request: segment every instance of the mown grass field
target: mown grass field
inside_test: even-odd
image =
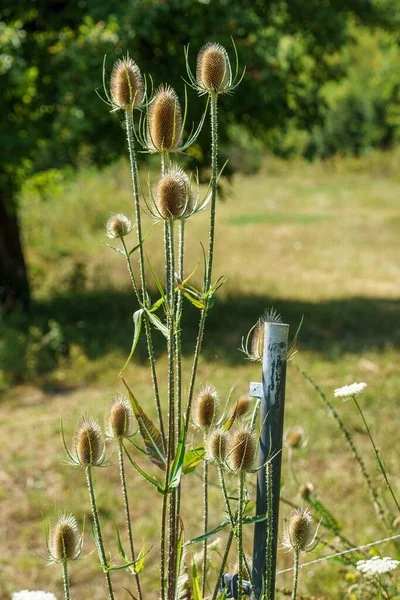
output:
[[[232,400],[248,392],[249,382],[261,378],[259,365],[247,362],[238,349],[241,339],[268,306],[278,308],[293,333],[304,316],[296,355],[288,368],[286,427],[303,426],[307,444],[294,454],[297,479],[314,484],[319,498],[343,526],[343,533],[358,545],[387,536],[378,521],[359,472],[344,439],[316,393],[295,368],[303,369],[332,397],[334,388],[356,381],[366,381],[369,387],[360,400],[395,489],[400,493],[398,446],[400,311],[400,151],[358,159],[338,160],[313,165],[266,160],[261,171],[252,177],[240,176],[224,186],[224,200],[218,204],[215,276],[224,275],[227,279],[209,316],[198,382],[215,384],[223,401],[234,385]],[[89,412],[103,421],[107,403],[114,392],[123,391],[117,375],[129,352],[132,333],[132,314],[136,308],[123,258],[105,246],[104,223],[112,211],[132,215],[131,189],[127,164],[121,162],[100,173],[86,168],[72,179],[55,174],[50,181],[27,185],[21,201],[21,218],[34,295],[33,313],[26,319],[15,318],[2,326],[0,432],[2,441],[0,546],[0,599],[19,589],[47,589],[62,598],[61,569],[47,566],[35,553],[45,554],[43,522],[64,509],[73,511],[80,521],[91,513],[82,472],[65,465],[60,436],[60,416],[69,442],[82,414]],[[151,548],[142,578],[147,598],[155,598],[158,582],[157,541],[160,495],[130,470],[129,487],[138,547],[144,537],[146,549]],[[302,570],[300,591],[321,598],[345,599],[349,586],[356,581],[354,571],[331,561]],[[95,482],[108,549],[117,556],[112,521],[124,524],[116,469],[111,467],[95,472]],[[72,568],[73,598],[107,597],[95,554]],[[383,487],[365,431],[352,403],[335,402],[338,411],[348,426],[378,488]],[[145,409],[154,415],[151,386],[144,344],[140,344],[125,376]],[[187,539],[201,533],[200,479],[193,474],[186,476],[183,515]],[[200,241],[207,242],[207,210],[187,224],[186,272],[190,273],[201,259]],[[183,327],[184,379],[187,386],[198,318],[194,307],[186,307]],[[152,229],[145,248],[157,273],[163,273],[162,227],[146,221],[145,229]],[[296,505],[301,503],[296,485],[290,475],[284,454],[283,497]],[[222,503],[217,486],[212,488],[211,526],[222,520]],[[162,386],[166,384],[166,360],[162,337],[157,336],[156,345]],[[133,587],[132,579],[123,573],[114,576],[118,598],[128,597],[121,586]],[[84,554],[93,550],[93,544],[88,526]],[[279,566],[289,566],[290,556],[281,553]],[[290,576],[279,576],[279,584],[290,588]],[[382,546],[378,553],[393,556],[393,547]],[[327,552],[321,543],[309,559]],[[282,517],[287,516],[291,508],[282,503]],[[247,549],[251,550],[251,534],[247,531]],[[322,538],[336,544],[324,530]]]

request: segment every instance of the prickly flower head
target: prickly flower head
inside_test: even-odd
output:
[[[193,420],[196,426],[201,429],[208,429],[213,423],[216,417],[218,406],[218,395],[214,386],[208,385],[200,390],[195,397],[193,409]]]
[[[133,432],[133,416],[134,418],[132,407],[130,403],[126,398],[119,394],[117,394],[112,400],[110,404],[106,419],[106,431],[107,437],[120,439],[131,436]]]
[[[167,170],[159,179],[156,184],[154,192],[155,208],[155,216],[164,219],[179,219],[184,218],[190,214],[193,204],[193,197],[189,179],[185,172],[177,165],[173,164]]]
[[[90,465],[95,466],[101,465],[104,462],[105,446],[103,435],[98,421],[87,416],[82,419],[82,420],[76,431],[74,441],[75,453],[77,462],[82,466],[86,467]]]
[[[206,452],[207,458],[218,465],[222,465],[225,461],[227,454],[230,440],[230,436],[227,430],[222,428],[214,428],[210,433],[206,441]]]
[[[132,225],[130,220],[123,214],[116,214],[111,216],[108,220],[106,224],[107,236],[111,238],[122,238],[126,236],[130,233],[132,229]]]
[[[212,92],[219,94],[224,93],[231,85],[231,68],[227,52],[224,47],[217,43],[206,43],[200,51],[198,55],[196,77],[198,86],[205,91]]]
[[[82,538],[75,517],[71,514],[63,514],[55,521],[51,529],[48,542],[49,558],[52,562],[60,562],[76,560],[80,555],[82,544]]]
[[[256,439],[253,431],[248,427],[240,427],[232,434],[230,450],[228,454],[229,465],[232,470],[236,472],[248,472],[252,470],[256,452]]]
[[[284,540],[283,544],[287,549],[295,552],[306,551],[313,541],[314,537],[312,517],[310,511],[306,508],[301,508],[293,511],[290,516],[284,532]]]
[[[149,105],[148,120],[147,143],[149,148],[157,153],[162,151],[169,152],[177,151],[181,143],[182,133],[182,124],[181,109],[177,95],[173,88],[167,85],[161,85],[156,91]]]
[[[135,62],[130,57],[126,57],[117,60],[113,67],[111,78],[111,84],[110,88],[111,94],[111,98],[116,107],[124,109],[130,109],[141,104],[144,97],[143,81],[141,73]]]

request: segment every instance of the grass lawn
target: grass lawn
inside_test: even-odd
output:
[[[259,173],[251,177],[238,176],[224,186],[224,200],[218,204],[216,256],[213,276],[227,277],[209,316],[197,383],[214,383],[223,402],[233,385],[232,402],[248,391],[249,382],[260,380],[260,365],[248,362],[238,350],[242,338],[266,308],[274,305],[294,332],[304,316],[296,355],[288,368],[286,427],[302,426],[307,443],[294,454],[294,468],[299,482],[313,482],[319,500],[332,512],[347,537],[358,546],[391,535],[378,521],[358,468],[341,433],[319,397],[295,367],[303,369],[332,397],[334,388],[360,380],[369,384],[360,400],[395,490],[400,493],[398,446],[400,311],[400,151],[357,159],[339,159],[313,164],[268,159]],[[104,224],[111,212],[133,213],[128,166],[123,161],[100,173],[86,168],[73,178],[56,174],[44,182],[28,183],[21,200],[21,217],[34,297],[32,314],[27,318],[15,318],[2,326],[0,345],[0,437],[2,441],[0,547],[0,599],[19,589],[45,589],[62,598],[61,568],[47,566],[35,553],[44,554],[43,522],[64,509],[89,522],[90,509],[82,471],[65,465],[60,436],[61,415],[69,442],[82,414],[89,412],[103,422],[105,409],[113,393],[123,390],[117,376],[129,352],[132,336],[132,313],[137,309],[123,258],[105,246]],[[159,562],[157,543],[160,495],[130,469],[129,488],[137,545],[151,549],[142,578],[147,598],[156,598]],[[355,571],[331,560],[302,570],[299,591],[323,599],[345,599],[349,586],[358,581]],[[123,516],[115,465],[95,471],[95,483],[108,550],[117,557],[113,520],[123,527]],[[365,430],[352,402],[334,404],[353,436],[377,489],[384,489]],[[72,567],[73,598],[107,597],[95,554]],[[126,379],[147,412],[154,416],[151,382],[143,340],[126,372]],[[186,539],[201,534],[201,481],[195,472],[185,477],[183,517]],[[200,240],[207,244],[207,210],[187,222],[186,273],[190,273],[201,260]],[[199,312],[186,305],[183,325],[184,385],[188,385]],[[145,219],[145,231],[152,229],[145,246],[155,272],[163,274],[162,227]],[[289,473],[286,450],[284,454],[283,497],[291,503],[301,504],[298,487]],[[223,506],[218,486],[212,487],[211,527],[223,519]],[[163,339],[157,335],[155,346],[163,391],[166,386],[166,359]],[[132,578],[122,572],[114,575],[118,598],[129,597],[120,586],[134,588]],[[382,545],[375,552],[395,558],[393,546]],[[320,544],[308,560],[334,551]],[[87,525],[84,555],[93,550],[90,529]],[[322,529],[322,540],[339,547],[334,535]],[[290,555],[280,554],[279,568],[290,567]],[[279,575],[279,586],[290,588],[290,575]],[[289,515],[290,506],[281,504],[281,517]],[[247,529],[246,549],[251,551],[251,532]],[[192,280],[200,283],[202,265]]]

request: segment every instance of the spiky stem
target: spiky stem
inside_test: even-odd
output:
[[[65,600],[70,600],[70,586],[68,570],[68,564],[67,560],[63,560],[65,561],[62,561],[62,566],[63,580],[64,590]]]
[[[138,181],[138,170],[134,145],[134,134],[133,115],[132,110],[126,110],[125,115],[128,145],[130,161],[134,200],[137,235],[139,246],[138,250],[139,254],[140,275],[142,290],[142,296],[141,301],[137,291],[137,298],[139,303],[141,302],[143,306],[147,306],[147,294],[146,277],[142,236],[139,188]],[[148,317],[145,312],[143,316],[150,365],[158,418],[161,436],[163,441],[164,449],[166,448],[166,441],[163,421],[161,407],[159,390],[156,369],[151,329]]]
[[[238,600],[242,600],[243,594],[243,510],[244,488],[244,483],[245,475],[242,470],[239,475],[239,494],[238,513],[237,532],[238,554]]]
[[[110,600],[114,600],[114,596],[111,581],[110,574],[108,570],[107,563],[102,536],[100,522],[96,503],[93,483],[91,469],[91,465],[88,465],[85,470],[90,499],[92,514],[94,522],[97,544],[96,544],[102,569],[105,575],[107,583],[109,596]]]
[[[133,538],[130,514],[129,507],[125,473],[123,453],[123,449],[121,440],[119,440],[118,445],[119,463],[121,484],[124,506],[126,523],[131,557],[132,563],[135,559],[135,554],[133,542]],[[139,577],[139,573],[135,573],[136,584],[137,588],[138,596],[139,600],[142,600],[142,595]]]
[[[228,557],[232,543],[234,535],[233,527],[231,528],[227,542],[221,565],[220,570],[218,574],[217,579],[212,598],[212,600],[216,600],[219,590],[220,582],[224,573],[225,568]]]
[[[297,592],[298,581],[299,563],[299,550],[294,550],[294,566],[293,583],[292,600],[296,600]]]
[[[215,227],[215,217],[217,193],[218,153],[218,129],[217,106],[217,94],[210,93],[211,107],[211,167],[212,171],[211,182],[211,202],[210,217],[209,246],[207,263],[204,284],[204,291],[207,292],[211,284],[214,249]],[[199,327],[194,356],[188,394],[188,400],[185,423],[188,430],[192,402],[198,365],[204,333],[205,325],[207,314],[207,308],[208,298],[205,307],[201,312]]]
[[[272,564],[273,536],[273,529],[274,525],[273,518],[273,497],[272,490],[273,486],[272,481],[272,466],[271,461],[267,462],[266,469],[267,504],[268,524],[266,546],[266,563],[265,582],[266,598],[270,598],[271,594],[272,572]]]
[[[203,476],[203,533],[206,534],[208,530],[208,462],[207,460],[204,461]],[[203,553],[202,576],[202,588],[201,586],[202,597],[204,598],[205,594],[207,574],[207,538],[203,542]]]

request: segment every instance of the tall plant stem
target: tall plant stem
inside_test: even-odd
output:
[[[241,471],[239,475],[239,492],[238,513],[237,532],[238,554],[238,600],[242,600],[243,594],[243,507],[244,485],[245,474]]]
[[[218,574],[217,579],[212,598],[211,600],[216,600],[218,594],[220,582],[224,573],[225,568],[230,550],[232,543],[234,535],[233,527],[231,528],[227,542],[221,565],[220,570]]]
[[[266,598],[270,598],[271,594],[272,572],[272,565],[273,559],[272,555],[273,547],[273,529],[275,525],[273,521],[273,498],[272,489],[273,485],[272,480],[272,466],[271,461],[267,462],[266,469],[267,504],[268,524],[266,546],[266,561],[265,584]]]
[[[102,536],[100,522],[95,497],[91,469],[91,465],[86,466],[86,476],[90,499],[92,514],[94,522],[97,544],[96,544],[102,569],[105,575],[107,583],[109,596],[110,600],[114,600],[114,596],[111,581],[110,574],[107,568],[107,563]]]
[[[203,533],[206,534],[208,530],[208,466],[209,464],[207,460],[204,460],[203,471]],[[207,574],[207,538],[203,542],[203,553],[202,576],[202,585],[201,590],[202,596],[204,599],[205,594]]]
[[[355,396],[353,394],[352,398],[356,406],[363,421],[365,427],[373,448],[378,464],[387,486],[393,499],[396,506],[400,513],[400,506],[395,495],[387,476],[387,474],[379,455],[379,451],[376,446],[362,410]]]
[[[212,172],[211,179],[211,199],[210,220],[208,256],[204,282],[204,291],[207,292],[211,284],[214,249],[215,229],[215,219],[217,192],[218,166],[218,129],[217,106],[217,94],[211,92],[210,96],[211,104],[211,168]],[[207,315],[207,308],[208,298],[205,307],[201,312],[200,320],[193,362],[188,394],[188,401],[185,421],[186,429],[188,429],[192,402],[199,360]]]
[[[297,592],[298,581],[299,563],[299,552],[298,550],[294,550],[294,566],[293,583],[292,600],[296,600]]]
[[[180,328],[183,308],[183,294],[179,289],[177,296],[175,316],[175,320],[177,331],[175,337],[175,354],[176,376],[176,391],[177,419],[178,437],[182,421],[182,362],[181,339],[181,332]],[[184,275],[184,243],[185,219],[179,220],[178,263],[178,276],[182,282]],[[176,493],[176,535],[178,536],[179,529],[178,522],[180,513],[181,493],[181,486],[178,486]]]
[[[68,563],[65,559],[62,563],[62,567],[63,579],[64,590],[65,600],[70,600],[70,587],[68,569]]]
[[[132,110],[126,110],[125,114],[127,137],[130,161],[134,200],[136,225],[138,243],[140,244],[138,249],[139,257],[140,276],[142,289],[142,295],[141,302],[137,291],[138,302],[147,307],[147,296],[146,277],[144,255],[142,240],[143,240],[142,234],[139,190],[138,179],[138,171],[134,145],[134,135],[133,114]],[[160,430],[164,446],[166,450],[166,441],[163,421],[161,407],[159,390],[156,369],[151,329],[148,317],[145,312],[143,318],[145,329],[148,353],[151,370],[152,379]]]
[[[129,545],[132,563],[135,559],[135,554],[133,542],[133,538],[130,514],[129,507],[125,473],[123,453],[123,449],[121,440],[119,440],[118,445],[119,463],[121,484],[124,506],[126,523],[128,535]],[[139,577],[139,573],[136,573],[135,576],[138,596],[139,600],[142,600],[142,595]]]
[[[387,521],[383,508],[377,493],[374,487],[367,471],[363,460],[359,454],[356,448],[349,432],[335,409],[324,393],[309,375],[303,370],[296,366],[296,368],[318,393],[336,421],[347,441],[355,459],[359,465],[361,471],[371,496],[374,505],[378,515],[385,527],[390,529],[390,525]]]

